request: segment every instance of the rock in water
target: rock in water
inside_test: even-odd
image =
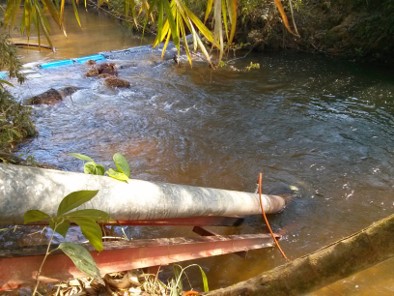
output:
[[[114,76],[110,76],[105,79],[104,82],[107,87],[116,88],[118,87],[123,88],[130,87],[130,82],[119,78]]]
[[[40,105],[42,104],[53,105],[62,101],[64,97],[66,97],[72,94],[78,90],[79,88],[72,86],[67,86],[69,87],[65,87],[58,90],[51,88],[43,93],[40,94],[26,100],[24,104],[31,105]]]

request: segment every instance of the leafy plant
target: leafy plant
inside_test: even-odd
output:
[[[193,50],[200,49],[208,61],[212,65],[208,49],[203,40],[219,51],[219,61],[221,60],[227,47],[232,44],[236,30],[238,14],[238,0],[206,0],[204,22],[189,8],[190,4],[188,0],[123,0],[123,5],[114,0],[92,0],[88,3],[93,3],[99,7],[115,1],[118,6],[123,7],[123,19],[130,19],[135,26],[139,26],[139,20],[142,16],[143,28],[149,21],[157,25],[157,33],[154,45],[164,42],[163,51],[164,55],[169,41],[172,40],[179,53],[182,45],[183,45],[190,64],[192,61],[187,35],[191,35],[193,42]],[[64,12],[66,0],[53,1],[49,0],[17,0],[15,1],[7,1],[4,22],[7,26],[14,26],[18,11],[22,10],[22,17],[19,27],[29,38],[34,25],[39,41],[42,32],[51,46],[49,18],[53,19],[66,36]],[[297,31],[294,32],[290,26],[282,4],[280,0],[274,1],[285,26],[292,33],[297,35]],[[79,0],[71,0],[74,10],[75,18],[80,25],[78,9]],[[84,0],[85,9],[88,1]]]
[[[126,182],[129,180],[130,174],[130,168],[127,161],[123,155],[119,153],[115,153],[113,156],[113,159],[116,169],[110,168],[106,171],[104,166],[95,162],[91,157],[78,153],[70,153],[70,155],[81,160],[85,162],[84,165],[84,173],[88,174],[99,175],[105,175],[105,174],[114,179]]]
[[[173,271],[172,269],[173,276],[167,280],[167,284],[158,278],[159,271],[155,274],[147,274],[145,273],[141,274],[142,282],[141,286],[142,290],[146,292],[150,295],[168,295],[172,296],[189,295],[200,295],[200,293],[192,289],[192,287],[186,272],[186,270],[190,268],[197,267],[201,273],[204,292],[209,292],[208,280],[206,275],[202,267],[197,264],[192,264],[188,266],[184,267],[177,264],[172,265]],[[185,290],[183,283],[186,278],[188,285]]]
[[[258,63],[249,62],[251,63],[247,66],[245,68],[246,71],[250,71],[256,69],[254,70],[260,69],[260,64]]]
[[[30,107],[24,106],[14,100],[11,95],[8,91],[0,87],[0,153],[5,154],[11,154],[12,151],[16,144],[20,142],[26,138],[36,135],[36,131],[33,123],[30,118],[31,111]]]
[[[9,40],[9,36],[0,32],[0,70],[8,70],[7,76],[11,77],[16,77],[19,83],[24,82],[25,78],[23,74],[20,72],[22,65],[18,58],[15,47],[11,43]],[[8,84],[6,85],[13,86],[10,82],[4,79],[0,75],[0,90],[4,90],[3,84]]]
[[[57,214],[53,216],[39,210],[29,210],[24,215],[24,223],[27,224],[41,222],[46,222],[52,230],[51,236],[48,243],[47,249],[38,271],[36,280],[36,284],[33,295],[37,293],[39,282],[39,278],[46,260],[49,255],[58,250],[63,251],[73,262],[78,269],[90,276],[96,278],[101,278],[100,273],[93,258],[87,250],[79,244],[68,242],[61,243],[58,247],[51,249],[51,247],[55,232],[65,237],[71,224],[73,223],[79,226],[83,234],[89,241],[92,246],[98,251],[103,251],[102,234],[98,221],[103,222],[109,220],[109,215],[105,212],[94,209],[73,210],[92,199],[96,195],[98,191],[91,191],[85,190],[71,193],[62,199],[58,207]]]
[[[171,296],[175,296],[182,295],[184,290],[182,281],[185,276],[188,282],[189,282],[189,286],[191,286],[186,274],[186,270],[193,267],[197,267],[200,271],[202,277],[203,287],[204,292],[208,292],[209,291],[208,280],[206,275],[202,267],[197,264],[192,264],[185,267],[183,267],[177,264],[174,264],[173,267],[174,276],[169,282],[167,286],[169,290]]]

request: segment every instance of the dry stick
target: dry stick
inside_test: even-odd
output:
[[[274,234],[268,220],[263,206],[262,195],[262,173],[259,173],[258,182],[258,190],[260,205],[262,213],[263,218],[270,233],[275,243],[283,257],[288,261],[290,260],[288,258],[280,246],[279,243]]]

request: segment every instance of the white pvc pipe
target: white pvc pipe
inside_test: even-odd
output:
[[[260,214],[258,194],[243,192],[164,183],[157,183],[132,179],[127,183],[115,180],[109,177],[90,175],[78,173],[7,164],[0,164],[0,224],[23,224],[23,214],[28,210],[37,209],[55,216],[59,204],[63,197],[72,192],[80,190],[99,190],[97,196],[80,208],[93,208],[108,212],[113,220],[144,220],[211,216],[226,216],[230,217]],[[281,211],[285,205],[285,199],[279,196],[269,195],[263,195],[263,205],[266,213],[275,213]]]

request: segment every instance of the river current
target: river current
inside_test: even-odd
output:
[[[89,27],[71,30],[67,41],[57,40],[58,52],[54,55],[43,51],[21,50],[25,62],[76,57],[107,51],[108,60],[116,64],[120,78],[128,80],[132,87],[123,89],[111,89],[105,86],[102,79],[85,77],[87,65],[77,65],[45,69],[33,68],[26,83],[11,89],[12,94],[20,101],[53,87],[76,86],[79,90],[59,104],[52,106],[35,106],[32,115],[40,135],[18,147],[18,153],[65,170],[82,171],[82,162],[69,156],[70,151],[82,153],[109,167],[113,153],[120,152],[129,160],[133,178],[254,192],[258,172],[264,171],[264,192],[285,192],[291,185],[299,188],[297,196],[283,212],[270,218],[273,229],[285,234],[281,244],[291,259],[298,257],[351,234],[394,212],[394,75],[386,69],[317,56],[292,53],[249,54],[246,58],[232,60],[231,66],[213,70],[203,62],[196,60],[192,68],[183,60],[179,66],[170,59],[162,60],[158,50],[145,47],[120,53],[108,51],[141,45],[136,37],[125,38],[118,25],[104,16],[87,15]],[[225,286],[248,278],[282,263],[282,259],[277,249],[250,251],[245,259],[231,255],[198,260],[207,272],[211,288]],[[317,291],[310,295],[393,295],[394,262],[391,260]],[[187,235],[191,229],[156,229],[140,227],[128,230],[133,237],[173,235]],[[233,233],[252,233],[266,231],[259,217],[251,217],[240,228],[227,230]],[[261,69],[243,70],[251,63],[259,63]],[[84,42],[82,47],[74,46],[80,42]]]

